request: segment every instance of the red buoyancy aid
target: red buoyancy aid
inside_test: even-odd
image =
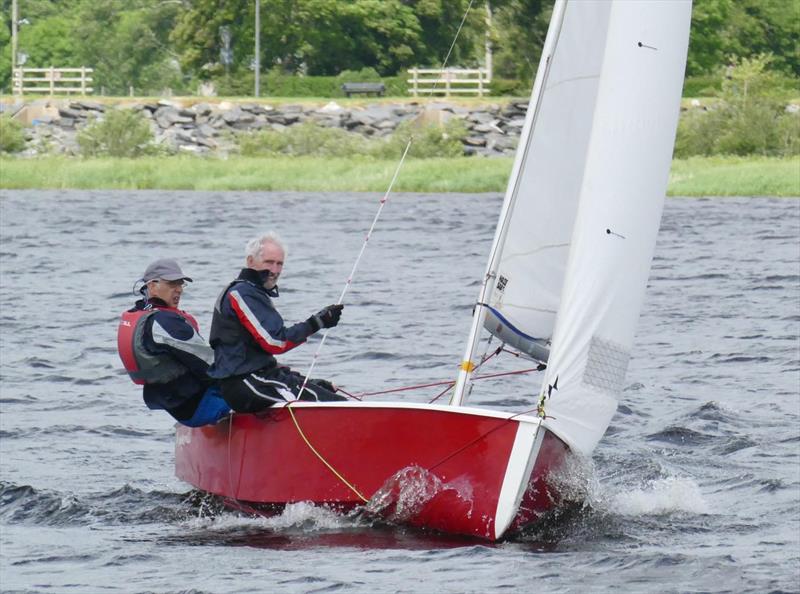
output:
[[[169,311],[174,311],[180,315],[193,327],[195,331],[199,333],[199,325],[195,318],[192,315],[185,311],[174,308],[158,308]]]
[[[199,326],[195,318],[186,312],[175,308],[156,306],[152,309],[137,309],[123,313],[118,327],[117,342],[119,356],[126,370],[134,383],[141,385],[149,383],[163,383],[174,379],[185,372],[185,368],[170,358],[155,356],[144,350],[142,335],[147,319],[159,310],[171,311],[177,313],[182,317],[199,333]]]

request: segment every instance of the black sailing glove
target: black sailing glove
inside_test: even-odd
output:
[[[321,310],[316,314],[307,319],[306,321],[311,327],[313,332],[315,332],[322,328],[328,328],[335,327],[340,320],[343,304],[338,304],[334,305],[331,305]]]
[[[337,392],[337,388],[334,384],[327,380],[321,379],[312,379],[310,381],[326,390],[327,390],[333,393]]]

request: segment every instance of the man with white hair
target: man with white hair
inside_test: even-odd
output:
[[[123,313],[118,328],[118,352],[125,368],[133,382],[143,386],[143,400],[150,409],[164,409],[180,423],[193,427],[215,423],[229,413],[229,408],[221,396],[216,382],[208,376],[208,369],[213,360],[213,351],[199,333],[198,323],[192,315],[178,308],[185,284],[193,280],[184,274],[175,260],[167,258],[152,262],[138,281],[143,283],[140,292],[144,298],[137,301],[133,308]]]
[[[346,400],[335,393],[335,386],[324,380],[309,380],[300,394],[304,379],[302,375],[278,364],[275,356],[295,348],[320,329],[334,327],[339,323],[343,304],[330,305],[302,322],[287,327],[271,301],[278,296],[277,281],[283,269],[286,250],[280,238],[271,232],[251,240],[246,247],[246,267],[242,269],[238,277],[222,291],[215,305],[209,342],[214,350],[214,363],[209,371],[210,376],[219,380],[223,397],[234,410],[240,412],[259,412],[277,403],[295,399],[319,401]]]

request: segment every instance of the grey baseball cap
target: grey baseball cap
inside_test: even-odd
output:
[[[140,280],[146,283],[152,280],[159,279],[170,281],[181,280],[192,282],[191,278],[183,274],[182,270],[176,260],[167,258],[157,260],[151,263],[146,269]]]

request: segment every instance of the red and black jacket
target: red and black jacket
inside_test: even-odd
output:
[[[277,288],[268,292],[263,286],[260,276],[255,270],[244,268],[237,279],[230,284],[220,295],[215,305],[209,342],[214,350],[214,363],[209,372],[210,377],[221,379],[245,375],[253,371],[274,368],[277,364],[274,356],[288,351],[303,343],[316,329],[307,321],[285,326],[283,319],[273,305],[270,297],[277,297]]]

